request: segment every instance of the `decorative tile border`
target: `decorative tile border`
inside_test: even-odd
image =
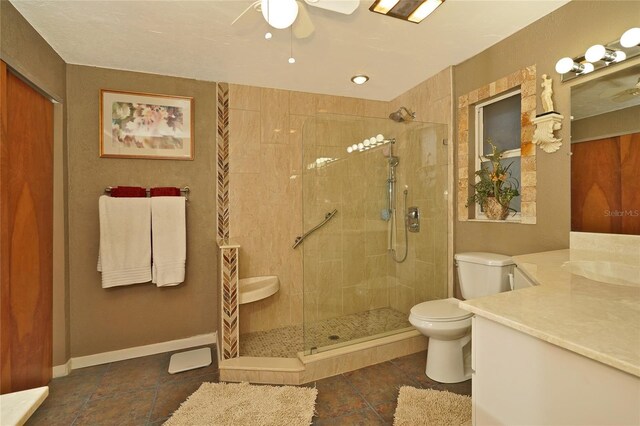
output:
[[[238,297],[238,258],[239,246],[221,246],[221,263],[220,267],[221,275],[221,304],[222,326],[221,334],[222,350],[222,359],[229,359],[239,357],[239,320]]]
[[[457,190],[457,215],[459,221],[469,221],[469,210],[466,206],[468,196],[470,171],[469,166],[469,114],[475,104],[520,86],[521,92],[521,223],[530,224],[536,224],[536,153],[535,146],[532,141],[534,130],[533,120],[536,113],[536,65],[531,65],[459,97],[457,114],[458,128],[457,141],[458,145],[457,156],[458,171]]]
[[[217,227],[218,243],[223,244],[228,243],[229,237],[229,87],[227,83],[218,83],[217,86]]]
[[[225,83],[217,83],[217,90],[217,230],[218,242],[221,252],[220,278],[221,290],[221,314],[222,318],[221,325],[222,359],[228,359],[239,357],[239,318],[238,295],[238,261],[239,245],[229,245],[229,113],[229,85]]]

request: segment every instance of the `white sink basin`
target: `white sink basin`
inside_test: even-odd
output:
[[[280,284],[278,276],[260,276],[258,277],[253,277],[241,279],[239,281],[239,304],[244,304],[260,300],[275,294],[279,289]]]
[[[582,276],[589,279],[605,283],[630,286],[640,286],[640,266],[608,261],[568,261],[562,265],[573,274]]]

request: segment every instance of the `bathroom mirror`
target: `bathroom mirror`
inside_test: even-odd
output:
[[[635,65],[570,88],[571,90],[571,231],[640,235],[640,139],[640,65]]]

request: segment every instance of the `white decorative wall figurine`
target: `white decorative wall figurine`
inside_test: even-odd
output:
[[[554,131],[561,129],[563,116],[554,111],[552,97],[553,93],[552,84],[552,80],[546,74],[542,74],[542,86],[541,100],[544,113],[537,115],[533,122],[536,127],[533,137],[533,142],[539,146],[543,150],[548,153],[552,153],[558,150],[562,144],[562,138],[555,138]]]
[[[544,112],[550,112],[554,111],[553,106],[553,102],[552,97],[553,93],[552,84],[552,79],[548,78],[546,74],[542,74],[542,82],[541,86],[543,89],[541,95],[542,104]]]

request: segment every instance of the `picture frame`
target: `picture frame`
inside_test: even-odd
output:
[[[189,97],[100,89],[100,158],[166,159],[177,160],[194,160],[194,99]]]

